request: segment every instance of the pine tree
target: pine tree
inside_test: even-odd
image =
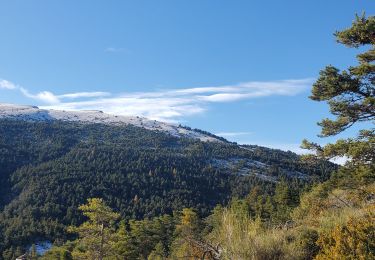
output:
[[[277,184],[275,190],[275,194],[273,197],[273,199],[275,203],[276,209],[273,213],[272,217],[272,221],[278,224],[284,223],[285,222],[290,219],[290,215],[294,204],[294,200],[290,189],[287,183],[283,180]]]
[[[328,103],[331,113],[335,117],[323,119],[318,125],[321,126],[321,137],[325,137],[337,135],[355,124],[362,122],[374,122],[375,118],[375,90],[374,86],[375,80],[375,17],[371,16],[366,18],[364,14],[361,16],[357,16],[351,27],[345,30],[336,32],[335,35],[338,42],[350,48],[369,47],[369,49],[362,53],[357,55],[359,65],[350,67],[346,70],[341,71],[337,68],[330,65],[320,72],[320,76],[313,86],[311,99],[317,101],[324,101]],[[340,139],[336,143],[327,145],[323,147],[317,144],[304,140],[302,146],[305,148],[314,150],[319,157],[328,158],[332,158],[338,156],[345,156],[349,158],[351,166],[360,164],[369,165],[373,164],[375,153],[375,137],[374,128],[361,130],[356,138]]]

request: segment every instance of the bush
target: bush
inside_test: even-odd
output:
[[[367,206],[365,213],[361,216],[357,218],[352,217],[344,226],[338,226],[329,233],[322,233],[318,239],[318,243],[322,249],[315,259],[375,259],[375,205]]]
[[[213,230],[211,234],[209,235],[210,239],[221,245],[222,249],[222,259],[251,259],[255,260],[274,259],[300,259],[301,251],[292,243],[294,239],[288,230],[283,229],[265,228],[259,218],[254,220],[247,214],[238,207],[230,207],[222,211],[221,222],[219,226]]]

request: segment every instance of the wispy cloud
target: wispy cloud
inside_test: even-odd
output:
[[[110,96],[111,94],[108,92],[78,92],[76,93],[70,93],[57,96],[59,98],[67,98],[74,99],[81,98],[98,97]]]
[[[0,79],[0,89],[8,89],[10,90],[15,89],[18,87],[15,84],[9,81],[2,79]]]
[[[23,95],[29,98],[30,98],[41,101],[45,103],[53,104],[60,103],[60,101],[57,96],[55,96],[52,92],[48,91],[43,91],[36,94],[32,94],[26,89],[22,87],[19,88],[19,89]]]
[[[108,47],[104,49],[104,52],[111,53],[129,53],[129,50],[128,50],[124,48],[110,47]]]
[[[218,132],[220,133],[215,133],[215,135],[225,137],[233,137],[244,136],[253,134],[253,132]]]
[[[24,96],[47,104],[57,104],[64,103],[64,99],[72,99],[93,98],[106,97],[112,95],[108,92],[103,92],[99,91],[93,92],[84,92],[68,93],[60,95],[56,95],[50,91],[42,91],[35,94],[32,93],[27,89],[14,83],[4,79],[0,79],[0,89],[17,90],[21,92]]]
[[[99,97],[110,96],[110,93],[106,92],[85,92],[69,93],[60,95],[56,95],[49,91],[43,91],[36,94],[32,94],[26,89],[22,87],[17,88],[20,90],[23,95],[29,98],[30,98],[41,101],[41,102],[49,104],[60,104],[62,103],[64,99],[69,99],[90,98],[95,98]]]
[[[12,89],[18,89],[25,96],[41,102],[45,104],[44,108],[50,109],[77,110],[102,110],[110,114],[127,115],[135,115],[144,116],[152,119],[166,121],[179,121],[184,117],[202,113],[208,109],[210,103],[232,102],[240,100],[270,96],[289,96],[296,95],[304,91],[311,86],[312,79],[300,79],[298,80],[288,80],[261,82],[248,82],[232,85],[178,89],[146,92],[132,92],[115,94],[106,92],[85,92],[69,93],[57,95],[50,91],[43,91],[36,94],[33,94],[23,87],[19,87],[11,82],[2,80],[3,84],[7,86],[16,86]],[[222,134],[229,136],[230,132]]]

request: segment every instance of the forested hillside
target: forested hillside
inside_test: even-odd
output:
[[[361,128],[355,136],[324,145],[304,140],[301,146],[313,153],[302,156],[289,152],[251,145],[238,145],[208,132],[142,118],[108,115],[100,111],[65,111],[40,109],[34,106],[0,105],[0,260],[13,260],[20,256],[28,260],[102,260],[145,259],[149,260],[180,259],[224,260],[313,259],[375,259],[375,128],[375,17],[363,15],[355,18],[350,28],[335,33],[337,42],[351,48],[363,48],[357,56],[358,64],[342,70],[330,65],[322,69],[312,88],[310,99],[328,104],[331,114],[318,123],[321,128],[320,137],[336,136],[355,125]],[[336,157],[347,159],[342,167],[329,162]],[[6,87],[20,90],[33,97],[25,89],[8,83]],[[37,247],[44,243],[49,248],[42,252]]]
[[[80,224],[83,220],[77,208],[89,198],[101,197],[125,219],[138,219],[158,216],[188,207],[195,207],[201,216],[207,216],[217,204],[225,205],[233,196],[244,197],[253,186],[259,186],[267,193],[272,194],[276,183],[283,179],[298,193],[301,188],[316,181],[325,179],[335,167],[332,163],[319,162],[313,165],[304,162],[294,153],[253,146],[241,146],[227,142],[205,142],[192,138],[175,137],[164,132],[149,130],[131,125],[121,126],[60,121],[32,122],[23,120],[1,119],[0,123],[1,183],[1,211],[0,215],[2,248],[30,245],[34,242],[67,238],[66,226]]]
[[[303,157],[304,163],[297,157],[287,153],[269,152],[261,148],[245,147],[250,153],[242,156],[260,160],[254,165],[273,164],[282,161],[283,167],[293,170],[299,181],[286,178],[291,175],[276,166],[277,172],[270,172],[267,176],[252,174],[265,182],[253,183],[247,195],[242,198],[233,197],[226,206],[217,205],[208,217],[192,208],[185,208],[172,214],[149,219],[127,221],[107,205],[105,201],[99,198],[92,198],[78,208],[85,217],[85,223],[71,226],[66,231],[75,236],[73,240],[65,242],[59,242],[40,259],[147,259],[151,260],[172,259],[252,259],[256,260],[273,259],[333,259],[375,259],[375,140],[373,124],[375,117],[374,63],[375,57],[375,16],[357,16],[351,27],[335,34],[338,42],[350,47],[371,46],[358,56],[359,65],[342,71],[330,65],[322,70],[312,89],[311,100],[328,102],[332,116],[319,122],[322,137],[334,136],[361,122],[367,122],[357,136],[340,140],[324,146],[304,140],[303,146],[316,152]],[[318,170],[323,165],[320,160],[327,160],[338,156],[344,156],[348,159],[345,165],[335,170],[327,181],[303,187],[301,180],[307,180],[304,176],[295,172],[307,170],[300,168],[310,164]],[[233,153],[225,149],[226,145],[215,146],[223,157],[219,157],[213,149],[209,154],[222,159]],[[32,249],[29,255],[32,259],[38,258],[36,250]],[[244,183],[249,179],[237,179],[235,184]],[[288,154],[297,164],[288,164]],[[207,152],[212,144],[201,144]],[[243,162],[241,167],[245,168],[251,164]],[[272,176],[285,177],[276,181]],[[226,166],[220,159],[214,162]],[[11,256],[12,251],[8,250],[5,256]],[[236,189],[231,185],[232,196]],[[255,155],[260,150],[263,156]]]

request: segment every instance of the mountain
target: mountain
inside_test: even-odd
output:
[[[78,122],[86,124],[93,124],[97,123],[101,124],[110,125],[123,126],[130,125],[143,128],[149,130],[164,132],[176,137],[184,137],[198,139],[202,141],[208,141],[219,142],[224,140],[222,138],[203,131],[195,130],[179,125],[170,124],[137,116],[120,116],[107,114],[97,110],[73,111],[50,110],[40,109],[36,106],[25,106],[10,104],[0,104],[0,118],[20,120],[36,122],[45,122],[57,120],[72,122]]]
[[[227,203],[233,196],[244,197],[254,185],[260,186],[272,195],[276,183],[282,180],[287,181],[289,186],[297,191],[302,187],[328,178],[331,171],[337,167],[333,164],[326,162],[305,163],[297,154],[251,145],[238,145],[204,131],[146,119],[139,117],[127,117],[110,115],[97,111],[87,111],[73,112],[40,109],[33,106],[22,106],[4,104],[0,106],[0,251],[10,246],[25,246],[33,242],[67,238],[66,227],[70,225],[77,225],[83,221],[81,216],[77,211],[77,207],[89,198],[101,197],[125,219],[150,217],[172,212],[185,207],[195,207],[202,216],[208,215],[215,205]]]

